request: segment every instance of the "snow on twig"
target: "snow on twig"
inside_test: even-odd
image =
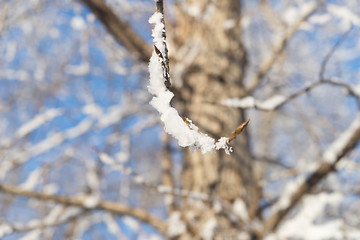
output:
[[[169,76],[166,58],[166,51],[165,26],[162,13],[158,10],[149,18],[149,23],[154,24],[154,27],[152,33],[154,44],[154,50],[149,64],[150,82],[148,89],[149,92],[154,95],[150,103],[160,114],[161,121],[163,122],[165,131],[176,139],[181,147],[189,147],[192,149],[200,149],[204,153],[210,152],[217,150],[224,149],[228,155],[233,150],[228,145],[229,139],[224,137],[219,139],[217,142],[206,134],[200,132],[197,126],[193,124],[191,120],[180,116],[176,109],[171,106],[170,102],[174,95],[169,89]]]

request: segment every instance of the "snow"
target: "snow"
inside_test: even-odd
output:
[[[99,195],[100,194],[91,194],[93,195],[89,195],[85,196],[83,203],[84,207],[91,209],[96,207],[100,203],[101,199]]]
[[[44,221],[45,224],[49,224],[57,222],[56,221],[63,212],[64,211],[64,207],[60,205],[56,205],[56,206],[52,208],[50,212],[47,216]]]
[[[37,229],[33,230],[24,235],[23,237],[19,238],[19,240],[36,240],[40,239],[40,237],[42,234],[42,230],[40,229]]]
[[[239,199],[235,201],[233,205],[233,213],[234,213],[242,220],[246,222],[249,219],[247,209],[245,204],[243,200]]]
[[[31,172],[31,173],[28,177],[20,186],[22,189],[31,190],[39,183],[39,179],[41,179],[41,176],[43,172],[43,169],[39,168],[38,168]]]
[[[238,99],[240,98],[227,99],[222,102],[223,105],[230,107],[240,108],[244,109],[249,108],[255,108],[262,110],[273,110],[283,104],[287,101],[287,97],[286,97],[282,95],[275,95],[263,101],[260,101],[253,98],[255,97],[249,96],[246,97]]]
[[[83,76],[89,73],[90,71],[90,66],[89,62],[83,62],[78,65],[67,65],[65,68],[65,72],[68,74],[76,76]]]
[[[330,15],[328,14],[317,14],[319,15],[315,15],[310,18],[310,22],[313,24],[317,24],[322,25],[328,23],[331,19]]]
[[[104,214],[104,221],[107,227],[108,231],[118,237],[118,239],[120,239],[122,238],[117,236],[120,236],[120,232],[121,232],[118,226],[118,225],[114,219],[110,214]]]
[[[214,239],[214,235],[215,229],[217,225],[216,219],[214,217],[207,220],[207,221],[204,225],[200,233],[200,236],[205,240],[210,240]]]
[[[70,24],[73,29],[77,30],[81,30],[85,28],[86,26],[86,24],[83,18],[78,16],[76,16],[71,19],[71,23]]]
[[[346,25],[348,21],[354,25],[360,26],[360,17],[355,14],[349,9],[346,7],[334,4],[328,4],[327,7],[328,11],[334,15],[335,16],[343,20]]]
[[[311,2],[303,3],[299,6],[295,6],[295,5],[288,8],[284,13],[282,17],[285,22],[289,25],[292,25],[296,23],[301,17],[306,15],[314,9],[316,5],[316,2],[314,1],[309,1]]]
[[[162,64],[164,60],[159,58],[159,57],[154,50],[149,63],[150,83],[148,87],[149,92],[154,95],[150,103],[160,114],[160,118],[164,125],[164,130],[176,139],[178,140],[178,144],[183,147],[190,147],[190,149],[201,149],[202,153],[211,152],[214,150],[225,149],[226,153],[229,154],[230,150],[223,138],[215,146],[215,140],[207,135],[199,132],[197,127],[188,118],[186,123],[183,118],[180,117],[176,109],[170,106],[170,101],[175,95],[167,89],[164,84],[164,70]],[[149,23],[155,24],[151,35],[153,36],[155,45],[160,52],[165,56],[165,40],[162,35],[165,30],[164,25],[161,21],[163,17],[162,13],[156,12],[149,18]]]
[[[62,109],[49,109],[43,113],[40,114],[35,116],[35,117],[28,122],[24,124],[19,128],[15,134],[16,138],[21,138],[25,136],[33,131],[42,125],[60,115],[64,112],[63,111]]]
[[[89,119],[85,119],[82,121],[74,127],[67,130],[65,135],[67,139],[68,137],[69,139],[78,137],[84,134],[89,130],[90,130],[91,126],[93,125],[93,121]]]
[[[323,215],[328,206],[335,206],[339,205],[342,200],[341,194],[337,193],[321,193],[317,195],[305,196],[304,198],[301,210],[297,214],[294,218],[290,219],[283,224],[279,229],[275,235],[281,239],[295,238],[308,239],[343,239],[343,228],[344,222],[340,219],[331,220],[324,223],[314,223],[317,219]]]
[[[8,234],[10,234],[14,231],[13,230],[8,224],[1,224],[0,227],[0,237],[2,237]]]
[[[288,183],[287,184],[284,191],[274,207],[274,209],[275,211],[288,208],[291,203],[291,198],[293,195],[297,190],[305,181],[305,177],[304,175],[300,175],[297,179]]]
[[[91,104],[88,104],[82,108],[82,111],[83,113],[88,115],[91,116],[98,118],[99,117],[103,114],[102,108],[94,103],[89,103]]]
[[[139,224],[138,220],[137,222],[134,218],[128,216],[124,216],[122,219],[123,223],[133,231],[136,232],[138,232],[140,228]]]
[[[226,30],[232,29],[232,28],[236,27],[236,20],[234,19],[230,19],[226,20],[223,24],[223,28]]]
[[[360,130],[360,114],[358,114],[357,117],[352,123],[349,128],[338,137],[330,146],[325,152],[323,156],[324,161],[328,162],[329,163],[333,163],[338,160],[339,156],[343,153],[342,152],[352,139],[354,135],[358,131]]]
[[[180,213],[178,211],[173,211],[168,219],[168,236],[171,238],[179,235],[186,231],[186,227],[184,223],[185,222],[182,222]]]
[[[282,104],[286,101],[286,97],[285,97],[281,95],[275,95],[270,98],[262,102],[256,104],[259,109],[268,110],[273,110]]]
[[[240,99],[238,98],[228,99],[224,101],[223,100],[223,105],[230,106],[228,107],[246,108],[250,108],[255,107],[255,100],[252,96],[248,96]]]

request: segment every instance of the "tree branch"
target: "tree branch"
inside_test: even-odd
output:
[[[322,82],[324,79],[324,75],[326,68],[327,65],[330,59],[338,48],[339,48],[346,39],[353,28],[353,25],[351,24],[348,30],[344,33],[343,33],[341,37],[336,43],[330,50],[326,55],[323,62],[322,62],[319,75],[319,78]]]
[[[95,210],[95,209],[102,210],[115,214],[122,215],[128,215],[134,217],[143,222],[149,224],[161,233],[166,236],[167,234],[167,224],[162,220],[150,214],[146,210],[138,208],[131,208],[126,205],[114,202],[106,201],[101,201],[93,206],[89,206],[86,202],[86,198],[79,198],[62,196],[36,192],[22,189],[15,186],[11,185],[0,184],[0,191],[11,194],[45,201],[49,201],[61,204],[80,207],[84,209]]]
[[[285,49],[287,43],[298,30],[302,23],[303,24],[323,3],[327,0],[320,0],[314,7],[310,9],[292,26],[288,29],[286,31],[285,35],[281,41],[275,46],[270,56],[261,64],[255,77],[252,79],[250,84],[247,90],[247,92],[251,92],[259,85],[260,81],[271,69],[277,60],[278,58]]]
[[[295,207],[297,203],[305,194],[309,192],[323,179],[332,171],[334,171],[337,164],[343,157],[355,148],[360,139],[360,114],[359,112],[356,118],[347,130],[334,141],[328,149],[324,152],[323,157],[324,161],[319,164],[317,168],[305,177],[298,180],[297,187],[291,193],[287,192],[278,200],[274,207],[272,212],[264,224],[263,234],[274,231],[291,209]]]
[[[79,0],[82,2],[91,10],[102,23],[113,37],[119,42],[123,45],[131,52],[140,60],[145,63],[148,63],[152,53],[152,50],[149,44],[145,41],[134,31],[130,25],[123,20],[119,18],[111,8],[102,0]]]

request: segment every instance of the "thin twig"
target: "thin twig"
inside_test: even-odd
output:
[[[156,11],[162,14],[161,22],[164,24],[164,30],[162,33],[162,37],[164,40],[165,51],[161,57],[165,65],[164,67],[165,75],[165,85],[169,90],[171,86],[170,77],[170,71],[169,64],[168,51],[166,39],[166,29],[165,22],[164,17],[165,19],[164,13],[163,0],[157,0],[156,3]],[[159,52],[161,55],[161,53],[154,45],[156,53],[159,55]]]
[[[247,92],[251,92],[255,90],[255,89],[259,84],[261,79],[269,72],[276,62],[278,58],[282,53],[285,49],[287,43],[297,31],[301,25],[327,0],[320,0],[316,5],[302,16],[297,23],[290,27],[286,32],[284,37],[274,48],[271,54],[260,66],[256,75],[252,80],[247,90]]]
[[[327,65],[330,59],[338,48],[339,48],[346,39],[353,28],[353,25],[351,24],[348,30],[342,34],[341,38],[339,39],[326,55],[323,62],[322,63],[320,70],[319,77],[320,81],[324,81],[324,75],[326,68]]]

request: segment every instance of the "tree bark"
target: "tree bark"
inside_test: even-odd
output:
[[[178,23],[174,32],[175,43],[179,46],[190,43],[199,46],[199,51],[197,56],[190,66],[182,76],[183,83],[182,94],[185,100],[184,109],[184,114],[192,120],[203,131],[216,138],[223,136],[230,136],[232,131],[247,118],[242,110],[226,108],[219,105],[220,101],[232,97],[240,97],[244,94],[243,83],[244,69],[246,65],[246,53],[242,43],[242,36],[240,24],[241,10],[240,0],[222,1],[200,0],[194,1],[188,0],[182,5],[177,5],[177,19]],[[223,152],[212,153],[203,155],[198,151],[191,153],[187,148],[184,155],[183,188],[203,192],[223,199],[229,203],[239,199],[244,201],[249,211],[249,215],[254,215],[257,209],[256,185],[253,175],[253,165],[249,148],[249,141],[245,130],[232,144],[234,151],[231,155],[227,155]],[[182,209],[184,217],[191,212],[196,229],[201,229],[208,219],[214,216],[217,220],[216,233],[220,235],[225,231],[228,235],[231,228],[240,226],[229,223],[229,218],[221,218],[209,205],[205,210],[203,205],[197,208],[190,202],[186,202],[187,206]],[[200,13],[192,17],[189,9]]]

